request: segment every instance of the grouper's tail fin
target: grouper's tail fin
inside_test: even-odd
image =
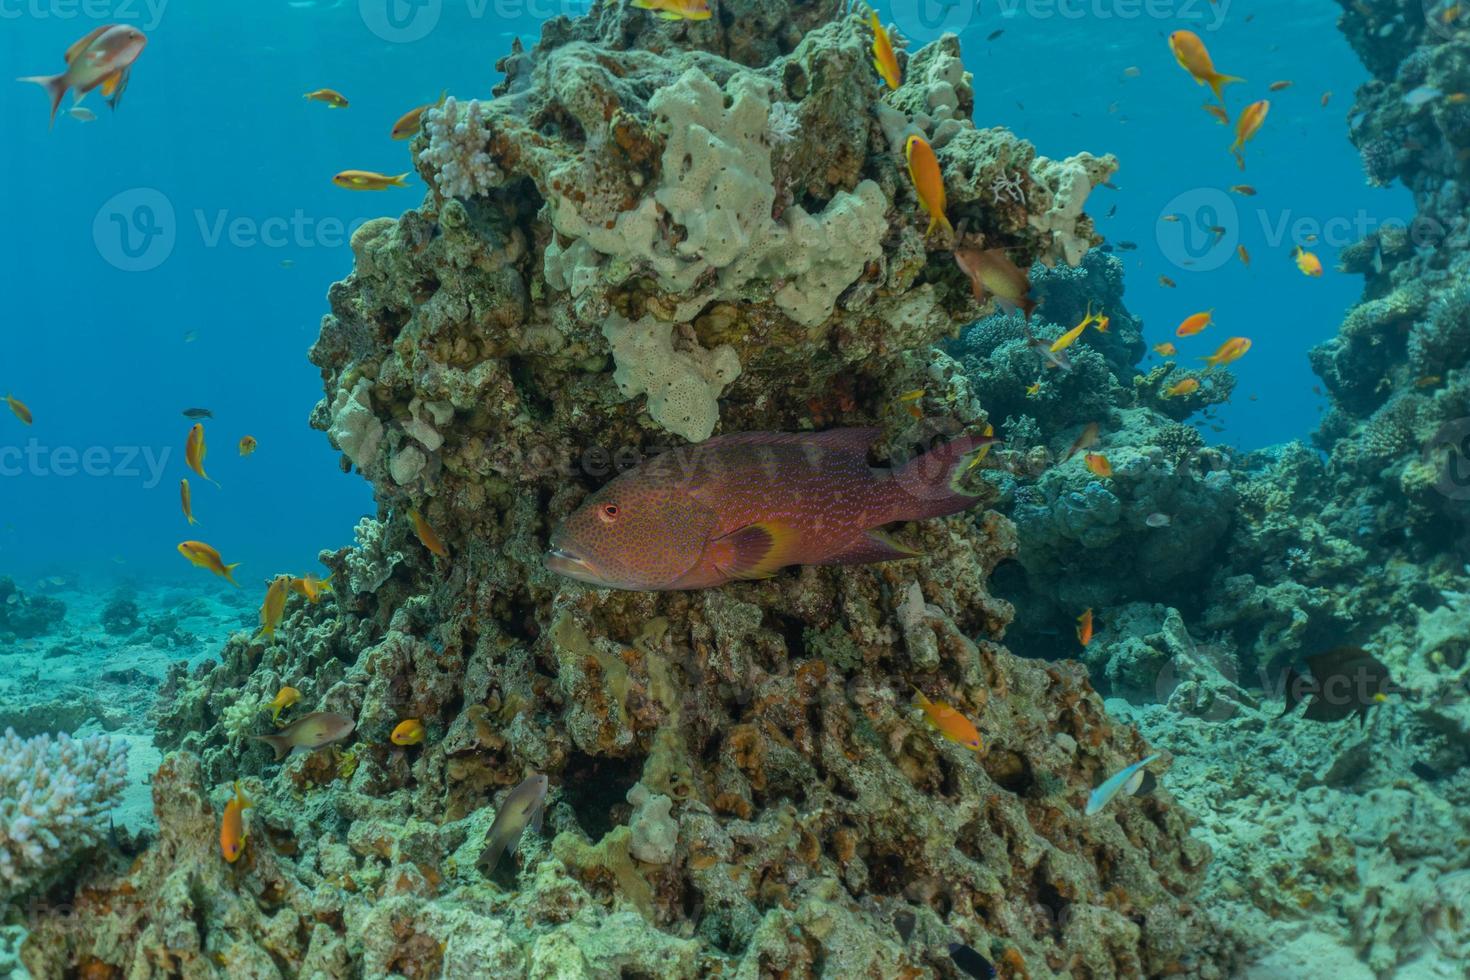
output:
[[[999,440],[993,435],[976,435],[959,436],[911,460],[894,471],[893,481],[896,492],[889,521],[916,520],[944,516],[960,512],[974,505],[982,495],[962,489],[964,476],[977,460],[978,456]]]

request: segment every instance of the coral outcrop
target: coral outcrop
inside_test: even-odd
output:
[[[127,775],[127,745],[102,736],[78,740],[63,734],[22,739],[9,729],[0,740],[0,901],[5,901],[45,884],[63,872],[80,853],[104,841],[107,833],[106,815],[121,795]]]
[[[999,643],[1014,611],[987,584],[1016,546],[1014,525],[986,510],[898,529],[922,558],[873,567],[792,569],[773,579],[690,593],[623,593],[584,588],[541,567],[549,531],[594,488],[657,448],[717,432],[880,425],[878,457],[897,462],[932,440],[990,425],[990,414],[957,360],[930,345],[988,312],[919,207],[902,155],[905,137],[919,132],[936,145],[955,223],[984,247],[1005,249],[1021,266],[1075,264],[1097,239],[1082,206],[1116,164],[1104,155],[1047,161],[1010,131],[975,127],[973,87],[952,35],[905,55],[905,84],[885,94],[870,70],[868,27],[816,7],[734,3],[720,20],[671,26],[623,4],[548,24],[533,51],[513,50],[493,103],[445,102],[412,145],[430,192],[421,207],[356,232],[354,273],[336,286],[312,356],[326,387],[312,421],[373,486],[381,512],[358,526],[358,547],[323,556],[337,590],[317,605],[294,596],[274,637],[235,636],[217,664],[172,672],[157,714],[161,744],[173,751],[153,783],[160,839],[131,869],[88,879],[72,919],[35,921],[21,955],[42,976],[79,964],[128,975],[519,976],[949,976],[948,942],[965,941],[1021,976],[1224,975],[1225,966],[1199,957],[1212,928],[1193,899],[1210,857],[1167,790],[1084,816],[1091,788],[1152,748],[1105,714],[1079,663],[1019,660]],[[354,717],[353,740],[279,763],[251,736],[272,730],[268,701],[287,684],[302,694],[283,722],[315,709]],[[508,790],[535,770],[552,779],[545,826],[489,875],[476,867],[486,832]],[[914,687],[973,716],[985,741],[979,752],[941,739],[909,704]],[[227,866],[209,842],[235,779],[254,801],[243,858]],[[1093,369],[1124,364],[1139,339],[1121,314]],[[422,745],[393,746],[387,735],[408,717],[426,726]],[[1057,271],[1056,306],[1089,290]],[[1175,477],[1144,459],[1139,486]],[[444,544],[430,552],[414,521],[424,520]],[[1020,463],[996,453],[998,474]]]

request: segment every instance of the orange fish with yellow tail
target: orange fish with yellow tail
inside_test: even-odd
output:
[[[1197,34],[1187,30],[1177,30],[1169,36],[1169,46],[1177,61],[1199,84],[1209,86],[1217,98],[1223,102],[1223,85],[1245,81],[1241,78],[1221,73],[1216,69],[1204,43]]]
[[[930,144],[921,136],[913,133],[906,141],[905,152],[910,176],[921,205],[931,218],[925,234],[926,239],[939,228],[953,236],[953,229],[945,213],[946,198],[944,181],[937,158]]]
[[[225,564],[218,551],[204,542],[196,541],[187,541],[178,545],[178,551],[194,565],[208,570],[238,587],[238,583],[233,578],[233,571],[241,563]]]
[[[1261,100],[1251,104],[1244,109],[1237,120],[1235,132],[1235,141],[1230,148],[1230,152],[1235,156],[1239,168],[1245,170],[1243,153],[1244,145],[1258,133],[1269,112],[1271,103],[1267,100]]]
[[[1163,395],[1166,398],[1180,397],[1189,395],[1199,390],[1200,386],[1200,382],[1194,378],[1185,378],[1166,389]]]
[[[430,552],[440,557],[449,558],[449,551],[435,530],[416,508],[409,511],[409,516],[419,540]]]
[[[870,12],[870,23],[874,36],[872,48],[874,57],[874,68],[890,90],[899,89],[901,82],[901,72],[890,36],[879,20],[876,12]]]
[[[181,501],[182,509],[188,524],[192,526],[199,523],[192,514],[192,493],[188,478],[183,478],[180,483]]]
[[[914,688],[914,702],[922,711],[929,724],[945,738],[958,743],[973,751],[979,751],[982,747],[981,737],[977,729],[967,717],[946,703],[930,701],[919,689]]]
[[[191,429],[186,440],[186,461],[189,468],[202,478],[218,486],[218,482],[209,477],[204,469],[204,463],[207,453],[207,447],[203,423],[196,423]]]
[[[1250,339],[1241,337],[1233,337],[1223,343],[1214,354],[1203,358],[1212,368],[1231,363],[1237,360],[1250,350],[1252,343]]]
[[[226,805],[221,823],[219,840],[222,855],[227,862],[232,864],[239,860],[243,852],[247,836],[243,820],[243,811],[253,806],[252,802],[244,795],[238,780],[234,784],[234,798]]]
[[[443,105],[447,98],[447,90],[443,90],[437,102],[420,106],[406,113],[395,122],[390,135],[393,140],[405,140],[410,139],[418,133],[421,127],[423,115],[431,109],[437,108]]]

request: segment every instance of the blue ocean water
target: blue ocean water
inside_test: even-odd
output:
[[[460,97],[488,97],[513,36],[533,39],[541,19],[585,4],[379,0],[190,5],[138,0],[0,3],[0,53],[10,77],[60,72],[64,48],[100,23],[133,22],[150,36],[119,111],[111,112],[92,94],[93,124],[62,116],[47,130],[45,94],[32,84],[0,83],[6,137],[0,203],[12,231],[0,243],[6,285],[1,386],[31,405],[35,426],[0,417],[0,571],[21,575],[57,567],[198,576],[174,551],[184,537],[205,539],[254,578],[312,568],[317,550],[349,543],[353,523],[373,506],[364,481],[341,473],[326,438],[305,423],[322,390],[305,353],[315,336],[328,284],[350,272],[349,228],[418,204],[421,184],[377,194],[344,192],[329,181],[339,169],[411,170],[406,145],[386,139],[397,116],[446,89]],[[1116,190],[1097,189],[1087,207],[1111,242],[1129,241],[1127,304],[1146,321],[1150,344],[1168,338],[1184,315],[1213,307],[1218,326],[1180,347],[1184,357],[1202,356],[1232,334],[1255,341],[1218,439],[1249,448],[1308,435],[1321,409],[1305,351],[1330,335],[1361,284],[1333,270],[1335,252],[1378,223],[1411,214],[1407,193],[1367,187],[1344,120],[1364,72],[1333,23],[1339,7],[1327,0],[1245,3],[1016,0],[945,6],[905,1],[879,10],[918,43],[948,26],[959,31],[975,81],[977,125],[1009,125],[1049,155],[1114,152],[1121,161]],[[1290,79],[1240,173],[1226,150],[1231,137],[1199,108],[1209,95],[1176,66],[1164,38],[1179,26],[1199,31],[1222,69],[1250,80],[1226,89],[1232,111],[1265,94],[1269,81]],[[211,409],[209,470],[223,488],[193,479],[197,529],[186,529],[177,500],[189,406]],[[1289,231],[1317,228],[1326,276],[1308,280],[1293,266]],[[301,97],[320,86],[342,90],[352,106],[337,112]],[[1241,181],[1257,187],[1257,198],[1222,195],[1217,189]],[[1228,226],[1224,257],[1201,225]],[[256,455],[242,460],[235,445],[247,433],[260,441]],[[1236,237],[1254,256],[1248,270],[1233,256]],[[1187,212],[1188,222],[1159,223],[1168,211]]]

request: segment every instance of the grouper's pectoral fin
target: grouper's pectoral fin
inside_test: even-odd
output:
[[[797,533],[788,526],[773,522],[749,524],[717,539],[710,544],[714,566],[723,574],[736,579],[755,579],[769,577],[786,565],[790,564],[797,540]]]
[[[862,564],[916,557],[923,553],[900,545],[881,530],[872,530],[842,550],[821,560],[815,564],[831,565]]]

